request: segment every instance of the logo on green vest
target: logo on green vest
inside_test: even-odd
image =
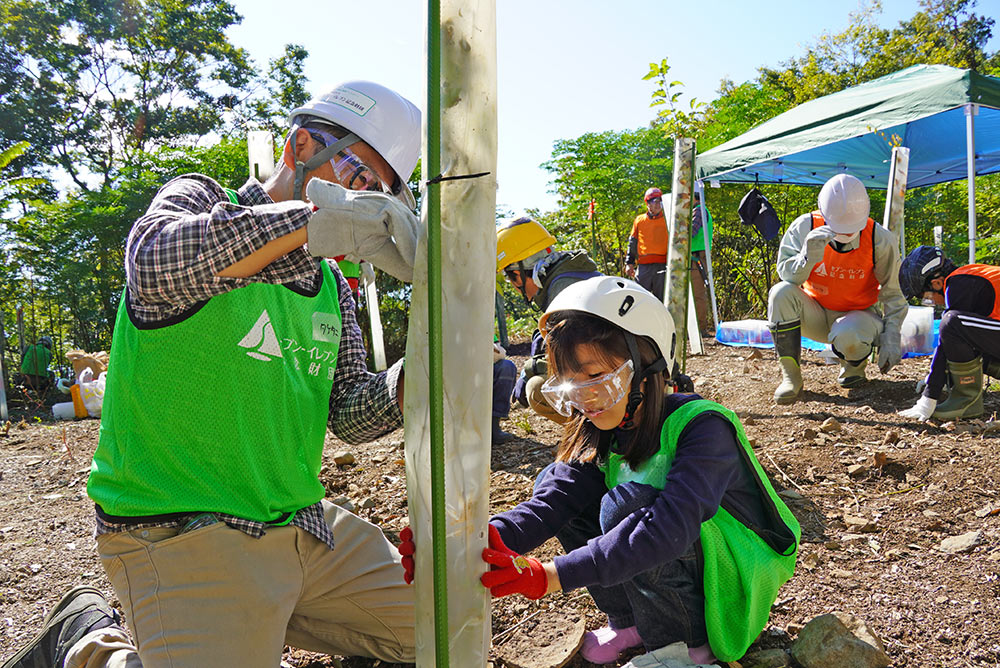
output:
[[[259,360],[270,361],[274,358],[282,358],[283,356],[269,316],[265,308],[254,325],[238,344],[241,348],[248,348],[247,355]]]

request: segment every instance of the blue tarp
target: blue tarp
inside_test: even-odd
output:
[[[716,341],[725,345],[737,347],[773,348],[773,342],[765,320],[742,320],[744,321],[721,322],[716,334]],[[925,356],[930,356],[939,343],[939,330],[940,320],[933,320],[933,344],[931,352],[924,352],[904,351],[902,357],[905,358]],[[831,345],[802,337],[802,347],[810,350],[819,351],[829,350]]]

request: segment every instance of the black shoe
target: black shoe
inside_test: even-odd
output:
[[[22,649],[3,664],[1,668],[44,668],[61,667],[70,648],[84,636],[94,630],[113,626],[120,627],[120,616],[109,605],[99,590],[89,586],[78,586],[66,594],[44,619],[42,630]]]
[[[497,416],[492,416],[491,442],[493,445],[506,443],[516,438],[513,434],[502,430],[499,423],[501,419]]]

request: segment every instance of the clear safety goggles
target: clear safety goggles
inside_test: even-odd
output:
[[[348,148],[343,148],[329,160],[337,181],[347,189],[358,191],[381,191],[387,194],[394,195],[392,188],[386,185],[379,176],[376,170],[367,164]],[[339,140],[335,136],[315,128],[309,128],[308,131],[315,140],[327,146],[331,146]]]
[[[593,415],[608,410],[620,401],[628,393],[634,373],[632,360],[628,360],[618,368],[606,374],[588,381],[582,382],[561,379],[554,376],[549,377],[543,384],[541,390],[544,397],[556,412],[566,417],[572,417],[574,409]]]

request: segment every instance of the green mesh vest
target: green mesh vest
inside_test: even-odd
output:
[[[722,661],[735,661],[742,657],[767,623],[771,606],[777,597],[778,590],[793,574],[801,528],[794,516],[774,490],[749,445],[740,421],[733,412],[717,403],[706,400],[694,400],[683,404],[668,416],[661,430],[661,449],[634,471],[620,454],[612,452],[602,467],[608,488],[630,481],[646,484],[662,490],[675,455],[678,438],[692,419],[706,411],[718,413],[732,424],[742,448],[743,459],[748,465],[762,493],[765,509],[773,526],[753,529],[738,521],[722,506],[716,515],[702,523],[700,533],[704,585],[706,625],[712,652]]]
[[[92,464],[87,493],[108,515],[131,517],[195,511],[213,511],[264,522],[289,521],[295,511],[321,500],[325,491],[318,478],[342,323],[335,275],[324,260],[321,288],[311,297],[284,286],[255,283],[209,299],[177,321],[153,328],[138,328],[132,323],[124,295],[116,319],[98,447]]]

